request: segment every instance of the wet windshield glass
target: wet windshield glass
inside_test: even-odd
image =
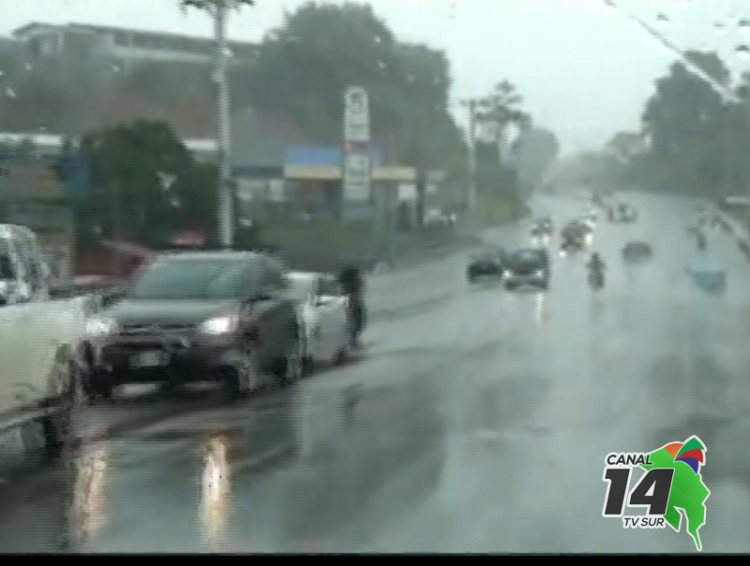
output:
[[[0,0],[0,229],[17,251],[9,267],[0,241],[0,279],[15,270],[17,279],[0,283],[0,552],[94,553],[645,553],[750,552],[750,460],[745,451],[750,421],[750,0]],[[17,234],[30,234],[30,244],[15,248]],[[232,259],[248,258],[249,272]]]
[[[246,264],[231,260],[175,260],[159,262],[149,267],[135,283],[128,296],[134,299],[213,299],[236,298],[242,295],[246,271]]]

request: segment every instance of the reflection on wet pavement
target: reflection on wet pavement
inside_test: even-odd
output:
[[[606,287],[594,295],[586,284],[585,255],[553,258],[551,286],[547,292],[507,292],[496,281],[469,287],[464,278],[465,256],[455,256],[404,274],[405,284],[383,283],[385,312],[368,330],[368,347],[361,359],[342,368],[331,368],[284,391],[269,392],[230,407],[208,390],[188,390],[168,397],[157,391],[124,395],[113,404],[88,407],[76,421],[74,450],[62,459],[28,467],[0,487],[0,550],[61,550],[60,540],[68,535],[71,551],[296,552],[378,551],[611,551],[692,551],[688,538],[668,531],[629,531],[600,517],[605,487],[601,479],[604,455],[612,451],[643,451],[697,433],[707,444],[706,482],[712,490],[703,535],[705,550],[750,550],[745,526],[750,519],[750,459],[742,448],[750,430],[750,398],[746,370],[750,365],[750,298],[745,291],[750,268],[732,243],[714,245],[731,276],[724,296],[705,296],[692,287],[683,270],[693,250],[683,234],[682,207],[668,200],[640,195],[641,221],[634,225],[598,224],[594,243],[609,265]],[[621,260],[620,247],[631,238],[652,242],[655,259],[634,268]],[[575,207],[563,204],[562,218],[573,216]]]

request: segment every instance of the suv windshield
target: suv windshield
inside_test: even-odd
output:
[[[186,260],[186,259],[160,261],[149,267],[136,282],[129,294],[131,298],[142,299],[214,299],[237,298],[242,294],[246,264],[235,259],[211,259]]]
[[[309,301],[313,290],[313,279],[309,277],[299,276],[288,276],[289,286],[289,292],[291,297],[300,302]]]
[[[516,263],[534,263],[541,262],[543,257],[541,252],[534,250],[522,250],[515,253],[512,260]]]

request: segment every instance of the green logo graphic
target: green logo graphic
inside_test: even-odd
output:
[[[701,466],[705,464],[706,447],[696,435],[683,442],[672,442],[650,453],[611,453],[607,455],[603,478],[608,485],[603,512],[603,517],[620,517],[624,528],[663,528],[668,524],[675,532],[680,532],[683,516],[686,522],[685,530],[692,538],[698,551],[702,549],[699,531],[706,521],[706,501],[710,494],[701,476]],[[641,469],[647,471],[628,494],[632,469]],[[624,515],[626,496],[628,509],[647,508],[646,513]]]

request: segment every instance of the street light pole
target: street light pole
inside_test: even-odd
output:
[[[476,193],[476,171],[477,167],[476,160],[476,110],[478,103],[478,99],[469,99],[462,101],[463,105],[467,106],[469,112],[468,129],[468,162],[469,176],[466,194],[466,202],[467,212],[472,213],[475,207]]]
[[[217,0],[214,5],[214,30],[216,46],[215,74],[214,79],[216,84],[218,155],[219,166],[218,177],[218,192],[217,215],[219,238],[221,245],[225,247],[232,247],[234,239],[234,201],[232,188],[231,161],[230,98],[226,71],[227,45],[226,30],[228,7],[226,0]]]

